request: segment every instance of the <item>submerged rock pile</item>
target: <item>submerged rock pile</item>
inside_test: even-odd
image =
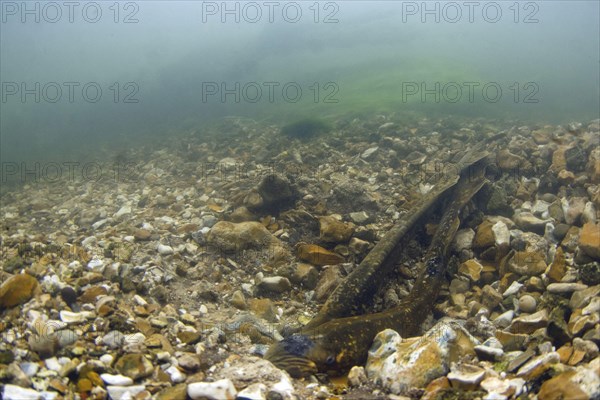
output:
[[[277,128],[240,120],[226,134],[183,135],[157,149],[130,149],[128,174],[91,181],[73,177],[65,183],[35,179],[1,194],[0,381],[3,399],[109,398],[114,399],[201,399],[386,398],[387,393],[422,399],[451,398],[506,399],[536,395],[539,400],[600,398],[600,121],[562,126],[497,126],[487,121],[465,121],[459,129],[455,122],[422,120],[402,123],[394,117],[377,116],[369,120],[345,121],[326,135],[301,140],[280,135]],[[404,339],[389,329],[378,334],[365,365],[351,369],[346,385],[326,378],[295,380],[262,358],[266,345],[280,339],[287,326],[308,322],[328,295],[396,221],[405,216],[436,183],[466,145],[505,130],[490,173],[490,183],[476,196],[452,245],[451,275],[442,291],[422,336]],[[435,228],[435,216],[411,239],[398,262],[398,271],[375,297],[372,312],[392,306],[412,289],[420,256]]]

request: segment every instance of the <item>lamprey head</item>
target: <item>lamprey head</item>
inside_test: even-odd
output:
[[[329,353],[312,338],[308,335],[304,334],[294,334],[271,346],[265,355],[265,358],[281,369],[285,370],[294,378],[306,377],[315,374],[320,371],[327,371],[326,367],[335,363],[335,355]]]

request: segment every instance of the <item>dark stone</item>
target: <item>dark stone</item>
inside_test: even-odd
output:
[[[562,223],[558,223],[560,224],[557,224],[553,232],[554,237],[559,241],[562,241],[570,228],[570,225]]]
[[[560,306],[553,309],[549,317],[549,321],[547,329],[548,335],[554,339],[554,342],[558,348],[559,347],[571,341],[572,339],[566,321],[569,315],[567,307],[562,307]]]
[[[600,284],[600,262],[592,262],[578,266],[577,265],[579,272],[579,276],[582,282],[590,286],[594,286],[595,285]]]
[[[14,273],[24,267],[24,262],[22,258],[18,256],[17,256],[9,259],[8,259],[4,265],[3,270],[6,272],[10,273]]]
[[[489,189],[483,194],[487,194],[486,209],[488,213],[492,214],[496,214],[508,217],[512,216],[513,211],[509,204],[508,196],[505,189],[502,186],[493,184],[495,185],[488,185]]]
[[[77,300],[77,292],[70,286],[66,286],[61,289],[61,296],[65,303],[71,307],[71,305],[75,304]]]
[[[262,211],[276,212],[289,207],[292,206],[295,201],[298,197],[298,191],[290,182],[287,178],[275,174],[271,174],[263,178],[257,189],[258,193],[262,199],[262,203],[259,207],[261,212]]]
[[[579,146],[575,146],[566,150],[564,155],[566,159],[567,169],[574,172],[580,172],[585,170],[586,162],[588,158]]]
[[[512,360],[508,363],[507,368],[507,372],[514,372],[520,367],[523,365],[531,358],[535,355],[535,351],[531,349],[528,349]]]

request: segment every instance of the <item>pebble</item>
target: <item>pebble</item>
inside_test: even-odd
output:
[[[380,147],[372,147],[367,149],[362,153],[361,154],[361,158],[363,159],[367,159],[371,157],[379,148]]]
[[[345,261],[343,257],[336,253],[328,250],[320,246],[312,244],[300,244],[297,248],[297,255],[300,260],[305,261],[311,264],[319,266],[340,264]]]
[[[348,376],[348,382],[349,386],[354,387],[358,387],[368,382],[368,380],[364,367],[360,366],[355,366],[350,369]]]
[[[576,283],[551,283],[546,288],[548,292],[555,294],[567,294],[572,293],[576,291],[580,291],[588,288],[588,286],[584,284]]]
[[[509,296],[517,294],[523,286],[524,285],[516,281],[515,281],[511,283],[511,284],[504,292],[502,295],[505,298],[509,297]]]
[[[547,267],[544,256],[542,253],[535,251],[517,251],[509,261],[508,264],[510,270],[520,275],[530,276],[543,274]]]
[[[120,357],[115,364],[114,368],[121,374],[129,377],[134,380],[146,377],[152,374],[154,368],[151,362],[141,353],[129,353]]]
[[[174,253],[174,249],[170,246],[162,244],[158,244],[157,246],[157,250],[159,253],[160,254],[164,256],[166,255],[170,255]]]
[[[513,218],[516,225],[521,229],[525,231],[536,232],[534,233],[542,234],[544,233],[546,224],[547,223],[552,221],[548,219],[541,219],[535,216],[530,212],[521,212],[516,214]]]
[[[10,384],[4,385],[3,396],[2,396],[4,400],[37,400],[42,398],[42,394],[35,390],[14,385]]]
[[[245,388],[237,393],[236,400],[267,400],[267,386],[264,384],[259,382],[250,385]]]
[[[560,360],[559,354],[555,352],[550,352],[538,356],[532,359],[523,365],[517,372],[517,376],[529,381],[536,378],[541,375],[554,364],[558,363]]]
[[[484,378],[486,373],[485,370],[477,366],[466,364],[454,364],[452,370],[447,375],[448,380],[451,382],[452,387],[461,390],[472,390],[476,389]]]
[[[80,323],[95,317],[94,313],[87,311],[77,312],[77,313],[65,310],[63,310],[59,313],[61,321],[70,324]]]
[[[237,392],[231,380],[227,379],[222,379],[214,382],[197,382],[188,384],[187,391],[188,396],[193,400],[205,398],[213,400],[232,400],[236,398]]]
[[[525,313],[534,313],[536,309],[537,305],[537,303],[534,297],[530,295],[524,295],[519,298],[518,306],[520,311],[524,312]]]
[[[361,211],[359,212],[353,212],[349,214],[350,219],[355,223],[359,225],[363,225],[367,223],[370,219],[370,217],[365,211]]]
[[[5,280],[0,287],[0,309],[13,307],[19,304],[25,303],[31,299],[38,284],[37,280],[32,276],[28,274],[17,274]]]
[[[354,231],[352,227],[340,221],[332,216],[325,216],[319,218],[320,228],[320,239],[325,242],[332,243],[344,243],[348,241],[352,235]]]
[[[500,360],[504,354],[503,348],[497,348],[489,346],[483,345],[475,345],[474,349],[477,355],[480,360],[489,361]]]
[[[188,371],[195,371],[199,369],[201,365],[198,357],[196,354],[186,353],[177,358],[178,365],[184,369]]]
[[[584,225],[580,233],[578,244],[579,248],[586,254],[590,257],[600,261],[600,225],[592,222],[588,222],[584,224]]]
[[[501,314],[493,320],[494,325],[497,327],[502,329],[508,327],[512,321],[514,317],[514,312],[513,310],[509,310]]]
[[[170,376],[171,382],[175,383],[179,383],[184,382],[187,376],[183,373],[176,367],[174,366],[170,366],[164,371]]]
[[[123,386],[128,386],[133,385],[133,380],[129,377],[122,375],[116,375],[105,373],[104,373],[100,375],[101,379],[108,385]]]
[[[459,267],[458,272],[463,275],[468,277],[472,282],[476,282],[480,279],[480,275],[483,267],[477,260],[471,259],[460,264]]]
[[[260,290],[277,293],[282,293],[291,290],[291,284],[288,278],[283,277],[279,276],[273,276],[271,277],[266,277],[261,280],[257,286]]]
[[[110,348],[114,349],[118,348],[122,346],[125,340],[125,335],[118,331],[114,330],[107,333],[107,334],[102,337],[102,343],[103,343]]]
[[[491,228],[494,235],[495,245],[500,248],[508,247],[510,240],[510,232],[506,224],[501,221],[497,221]]]
[[[471,249],[474,237],[475,237],[475,232],[472,228],[463,229],[459,230],[456,234],[452,245],[453,249],[456,253],[460,253],[462,250],[466,250]]]
[[[433,380],[448,373],[450,365],[450,354],[455,354],[458,358],[461,353],[465,354],[473,351],[473,344],[470,340],[471,335],[458,325],[447,321],[438,323],[420,338],[402,339],[399,334],[392,330],[387,329],[379,333],[373,341],[374,345],[371,347],[365,369],[369,378],[395,394],[406,394],[411,387],[423,387]]]
[[[107,385],[106,389],[111,400],[126,400],[126,399],[130,400],[134,398],[140,393],[147,389],[143,385],[125,386]]]
[[[219,252],[231,253],[248,249],[262,249],[279,244],[279,240],[272,235],[261,223],[253,221],[235,223],[224,221],[220,221],[212,227],[207,236],[208,243]]]
[[[530,334],[539,328],[546,327],[548,323],[548,314],[547,310],[543,309],[535,313],[526,315],[522,315],[514,319],[509,327],[509,331],[513,333],[519,333]]]

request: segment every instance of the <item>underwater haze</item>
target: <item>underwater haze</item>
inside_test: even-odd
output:
[[[167,140],[173,132],[198,131],[226,116],[239,116],[280,125],[308,116],[330,121],[378,113],[413,113],[426,116],[458,116],[555,123],[591,120],[600,117],[599,1],[407,2],[403,1],[251,2],[192,1],[80,2],[1,1],[0,45],[1,111],[0,130],[1,162],[88,157],[99,149],[134,145],[149,140]]]

